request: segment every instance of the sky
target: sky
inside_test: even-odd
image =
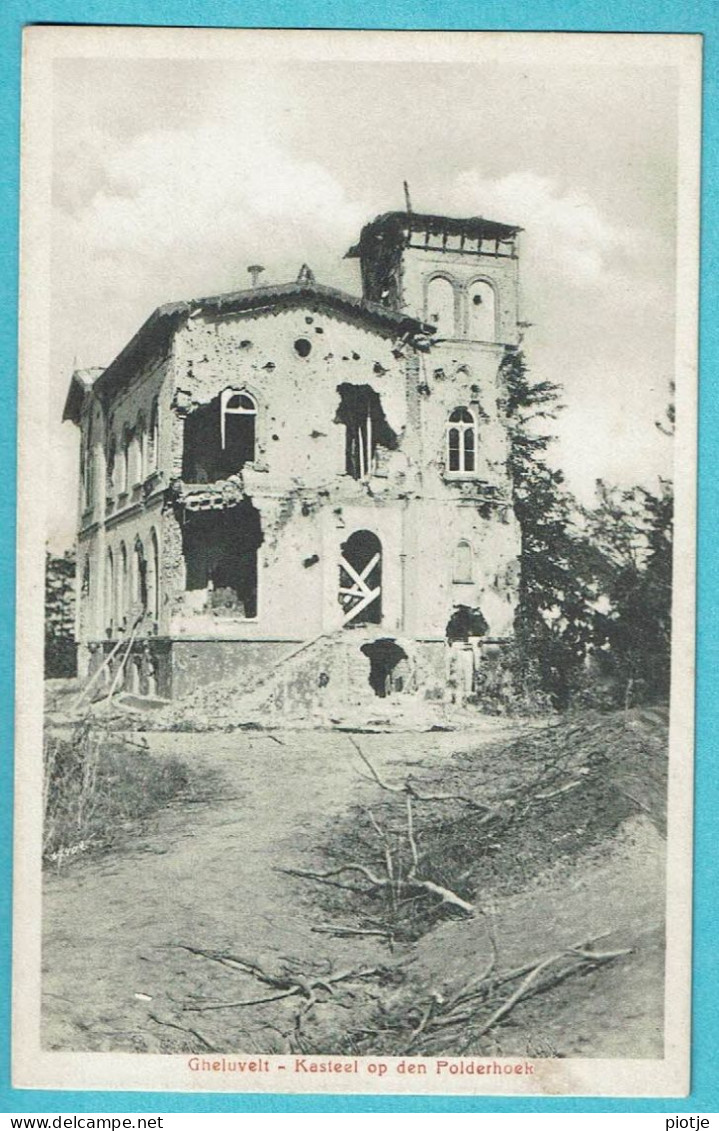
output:
[[[48,538],[57,551],[71,544],[76,520],[77,430],[60,418],[73,368],[108,364],[158,304],[248,287],[247,266],[260,262],[266,283],[291,281],[306,261],[319,281],[360,293],[358,262],[342,258],[364,224],[382,212],[404,208],[403,181],[409,182],[414,211],[485,218],[521,225],[521,318],[531,324],[523,344],[533,376],[562,384],[564,406],[550,458],[582,500],[590,503],[597,477],[624,486],[671,474],[671,441],[653,426],[667,404],[674,365],[677,99],[675,71],[665,66],[614,65],[609,61],[578,66],[499,62],[376,62],[291,61],[66,59],[54,63],[50,414],[52,420],[47,475],[54,500]]]

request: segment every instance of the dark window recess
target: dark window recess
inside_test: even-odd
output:
[[[362,645],[360,651],[367,656],[370,662],[369,684],[378,697],[386,697],[395,692],[401,692],[407,688],[409,672],[408,657],[404,650],[392,639],[381,639],[376,641]]]
[[[455,607],[446,628],[446,636],[449,643],[460,641],[466,642],[469,637],[481,637],[486,635],[489,626],[480,609],[460,605]]]
[[[147,563],[142,545],[138,540],[135,546],[135,575],[134,579],[135,589],[133,596],[136,608],[135,612],[146,612],[148,607]]]
[[[335,423],[344,424],[346,429],[346,473],[357,479],[363,479],[372,474],[375,451],[379,445],[390,450],[397,450],[398,437],[387,422],[379,395],[371,386],[344,383],[336,387],[341,399],[335,418]]]
[[[251,618],[257,615],[258,550],[263,540],[259,513],[248,499],[236,506],[225,510],[190,512],[183,527],[183,551],[186,569],[186,587],[187,591],[208,590],[208,604],[216,613]]]
[[[256,412],[253,401],[245,394],[236,394],[227,398],[223,409],[221,396],[206,405],[201,405],[185,418],[184,426],[182,479],[190,483],[209,483],[226,478],[240,471],[245,464],[254,461],[255,454]]]

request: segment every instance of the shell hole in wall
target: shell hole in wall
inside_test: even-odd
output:
[[[306,358],[310,354],[312,347],[311,342],[305,338],[298,338],[294,343],[294,348],[297,354],[302,358]]]

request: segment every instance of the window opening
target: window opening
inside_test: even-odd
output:
[[[117,572],[117,608],[118,628],[124,628],[126,625],[127,613],[127,600],[128,566],[127,551],[124,543],[120,543],[119,560]]]
[[[207,483],[221,480],[239,472],[245,464],[253,462],[255,458],[257,409],[255,401],[248,393],[228,389],[207,404],[200,405],[185,418],[184,426],[182,479],[190,483]]]
[[[257,616],[258,588],[258,551],[263,539],[259,511],[246,499],[236,506],[220,510],[189,512],[183,528],[183,551],[186,569],[186,590],[206,592],[205,607],[217,616],[229,616],[253,619]]]
[[[108,547],[106,561],[106,584],[105,591],[106,597],[105,620],[109,635],[111,636],[113,632],[115,621],[115,590],[114,567],[114,561],[112,549]]]
[[[380,624],[382,617],[382,558],[381,543],[375,534],[365,529],[353,533],[341,547],[339,579],[339,598],[343,611],[343,624]]]
[[[156,622],[159,618],[159,546],[156,532],[153,528],[151,533],[150,548],[150,554],[147,573],[148,602],[148,611],[152,620]]]
[[[159,405],[157,396],[153,401],[151,409],[147,456],[148,460],[148,474],[152,474],[157,470],[159,454]]]
[[[447,471],[457,473],[473,473],[476,468],[476,422],[473,414],[465,406],[456,409],[451,413],[447,427]]]
[[[128,490],[129,468],[130,458],[131,436],[130,429],[126,426],[123,431],[122,446],[120,460],[118,489],[119,487],[119,493],[124,493]]]
[[[137,420],[135,430],[135,448],[134,471],[134,480],[135,484],[143,482],[146,474],[146,451],[147,437],[144,417],[140,415]]]
[[[142,543],[139,539],[135,542],[134,555],[132,609],[133,617],[147,611],[148,605],[147,564]]]
[[[94,462],[92,416],[87,419],[87,430],[84,443],[81,449],[81,478],[83,489],[83,509],[89,509],[94,501]]]
[[[368,479],[373,473],[377,448],[381,446],[389,450],[396,450],[398,443],[397,436],[386,420],[379,395],[371,386],[343,383],[336,388],[340,396],[340,402],[334,422],[345,425],[345,472],[356,479]]]

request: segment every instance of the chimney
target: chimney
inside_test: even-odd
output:
[[[258,278],[260,274],[264,272],[265,268],[260,265],[252,265],[247,268],[248,273],[251,275],[252,283],[252,287],[254,288],[258,286]]]

